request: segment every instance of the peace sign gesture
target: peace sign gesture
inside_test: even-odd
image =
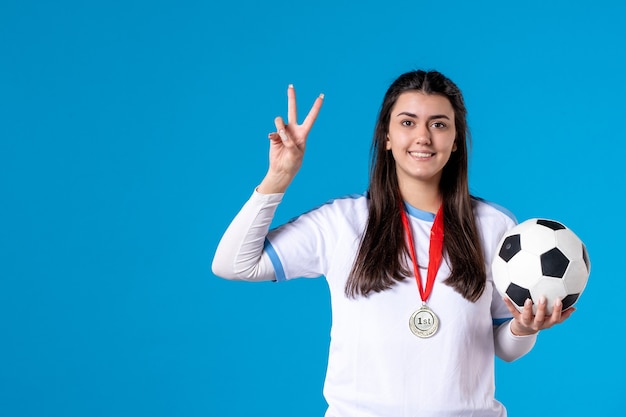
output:
[[[270,140],[269,167],[267,174],[257,189],[258,192],[265,194],[284,192],[299,170],[301,166],[306,145],[307,137],[316,119],[323,102],[324,94],[318,96],[302,124],[297,124],[297,111],[295,90],[292,84],[288,86],[288,114],[287,125],[279,115],[274,121],[277,131],[267,135]]]

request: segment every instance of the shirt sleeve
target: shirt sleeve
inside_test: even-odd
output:
[[[226,279],[252,281],[268,281],[275,280],[276,275],[270,258],[264,249],[265,239],[267,235],[277,207],[282,200],[284,194],[262,194],[255,191],[235,217],[220,240],[213,259],[212,270],[215,275]]]
[[[508,321],[498,326],[494,330],[494,340],[496,356],[507,362],[511,362],[527,354],[535,345],[537,337],[537,333],[532,335],[520,336],[514,335],[510,329],[511,320]]]
[[[265,242],[265,250],[269,255],[275,271],[277,281],[284,281],[296,278],[314,278],[325,276],[328,270],[328,263],[336,254],[336,244],[340,230],[339,223],[332,220],[337,218],[339,209],[336,204],[327,203],[313,209],[270,231]]]

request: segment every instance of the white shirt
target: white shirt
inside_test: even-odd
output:
[[[475,214],[482,241],[488,275],[485,291],[476,303],[469,302],[442,281],[451,273],[444,257],[427,305],[439,316],[440,324],[437,333],[428,339],[419,339],[409,329],[409,317],[421,304],[415,277],[409,277],[388,290],[353,299],[345,297],[345,285],[367,221],[368,199],[362,195],[334,200],[268,232],[269,224],[282,195],[262,195],[255,192],[226,232],[217,250],[213,267],[217,275],[235,279],[274,279],[280,281],[303,277],[325,277],[330,288],[332,312],[331,339],[324,393],[329,406],[325,417],[351,417],[468,416],[501,417],[506,415],[505,409],[494,397],[494,354],[511,361],[529,352],[537,336],[516,337],[508,329],[509,312],[493,285],[490,266],[495,247],[503,233],[516,224],[512,217],[482,201],[475,200]],[[428,260],[429,233],[435,215],[407,206],[419,265],[424,279]]]

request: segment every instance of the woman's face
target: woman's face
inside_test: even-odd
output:
[[[416,91],[409,91],[401,94],[392,108],[390,115],[389,131],[387,136],[386,149],[391,151],[395,160],[398,179],[401,190],[406,189],[411,189],[413,185],[421,186],[426,185],[438,187],[441,177],[443,168],[448,161],[452,152],[456,150],[455,138],[456,134],[454,111],[450,102],[445,96],[436,94],[426,94]]]

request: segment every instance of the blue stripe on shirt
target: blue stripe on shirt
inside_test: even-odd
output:
[[[268,255],[273,265],[275,271],[276,281],[281,282],[286,280],[285,273],[281,262],[275,250],[271,244],[268,239],[265,239],[264,248],[265,251]]]
[[[494,326],[499,326],[505,323],[510,320],[512,320],[512,317],[508,317],[510,318],[494,318],[493,317],[492,322]]]

